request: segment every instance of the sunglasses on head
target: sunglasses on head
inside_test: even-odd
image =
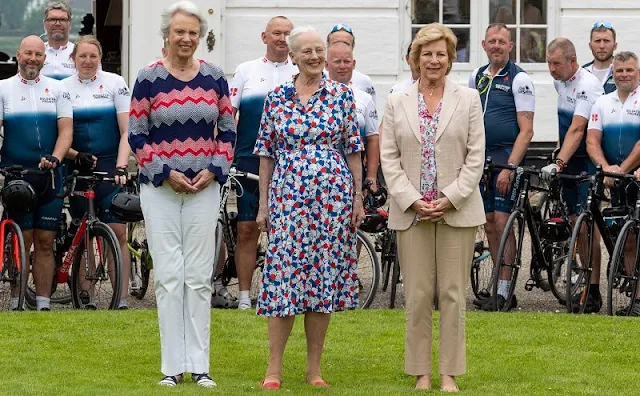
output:
[[[608,21],[598,21],[594,23],[592,27],[592,30],[600,28],[604,28],[613,30],[614,29],[612,23]]]
[[[344,24],[341,23],[336,25],[332,28],[330,33],[332,33],[343,30],[348,33],[352,35],[353,35],[353,31],[352,28],[345,24]]]

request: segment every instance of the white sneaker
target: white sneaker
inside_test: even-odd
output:
[[[252,308],[251,302],[250,300],[244,301],[246,300],[241,300],[238,305],[238,309],[241,310],[248,310]]]
[[[183,380],[183,376],[184,375],[181,374],[174,376],[165,376],[159,383],[158,381],[158,385],[163,386],[173,387],[177,386],[177,384],[182,382]]]
[[[216,387],[217,385],[208,374],[209,373],[203,373],[201,374],[192,374],[192,378],[196,383],[199,386],[208,388],[211,387]]]

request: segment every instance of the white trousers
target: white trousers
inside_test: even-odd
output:
[[[157,188],[150,184],[142,184],[140,192],[141,204],[145,222],[146,234],[154,265],[154,283],[157,305],[161,347],[161,372],[165,375],[177,375],[185,372],[194,373],[209,373],[211,275],[213,270],[215,228],[219,212],[220,196],[218,182],[212,182],[207,188],[196,194],[175,193],[167,182]]]

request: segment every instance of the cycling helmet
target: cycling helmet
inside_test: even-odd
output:
[[[34,209],[37,199],[36,193],[31,185],[27,182],[23,180],[12,180],[5,184],[1,192],[2,200],[6,209],[11,216],[18,217],[22,216],[30,212]]]
[[[562,242],[568,240],[571,236],[571,227],[568,221],[564,219],[560,218],[550,218],[542,223],[540,227],[540,237],[543,239],[554,242]]]
[[[369,233],[377,233],[385,231],[387,226],[388,214],[384,210],[380,208],[372,212],[365,214],[365,218],[361,224],[359,228],[363,231]]]
[[[388,193],[385,187],[379,186],[377,190],[373,193],[369,192],[365,200],[366,202],[365,206],[369,209],[373,210],[381,207],[385,205],[386,201],[387,201]]]
[[[123,222],[137,222],[143,220],[143,218],[139,196],[126,192],[120,192],[113,197],[109,210],[110,213]]]

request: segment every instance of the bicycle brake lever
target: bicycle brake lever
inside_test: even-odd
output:
[[[51,169],[50,170],[52,184],[52,188],[55,192],[56,187],[55,184],[55,178],[54,171],[55,170]]]

